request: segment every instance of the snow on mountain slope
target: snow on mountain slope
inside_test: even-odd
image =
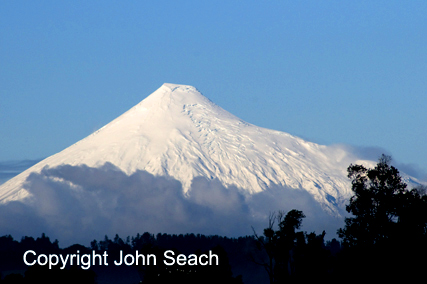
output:
[[[263,128],[250,124],[229,113],[209,100],[193,87],[184,85],[164,84],[148,97],[128,111],[94,133],[62,151],[49,157],[0,186],[0,199],[2,203],[26,198],[29,194],[25,189],[25,179],[33,172],[40,172],[44,166],[53,167],[65,164],[72,165],[84,164],[91,167],[98,167],[110,162],[129,175],[137,170],[144,170],[155,175],[169,175],[182,183],[184,192],[188,191],[194,178],[200,176],[221,181],[226,186],[236,186],[244,193],[253,194],[264,190],[273,185],[281,185],[292,188],[306,190],[330,212],[335,212],[335,207],[344,205],[350,195],[350,185],[346,175],[346,169],[350,163],[366,163],[371,166],[374,162],[359,160],[343,148],[336,146],[325,146],[312,143],[286,133]]]

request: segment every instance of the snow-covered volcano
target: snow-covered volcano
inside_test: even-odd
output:
[[[0,202],[5,203],[12,200],[26,199],[30,194],[25,188],[25,182],[30,173],[39,172],[45,167],[55,167],[61,165],[86,165],[90,167],[99,167],[108,162],[119,168],[127,174],[131,174],[138,170],[143,170],[155,175],[170,176],[181,182],[184,192],[188,191],[194,178],[200,176],[210,179],[218,179],[225,187],[236,186],[242,193],[253,194],[263,191],[274,185],[279,185],[307,191],[325,208],[331,212],[348,200],[350,193],[349,181],[346,176],[346,169],[350,163],[359,163],[367,161],[360,161],[342,147],[318,145],[283,132],[258,127],[242,120],[213,103],[192,86],[169,84],[164,84],[152,94],[128,111],[94,133],[62,151],[44,160],[0,186]]]

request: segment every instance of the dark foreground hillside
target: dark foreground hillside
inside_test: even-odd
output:
[[[0,237],[0,272],[2,276],[1,283],[34,283],[34,281],[48,283],[57,283],[65,279],[78,283],[171,283],[180,280],[189,283],[199,283],[205,279],[221,283],[269,283],[269,277],[263,264],[268,261],[268,257],[256,237],[252,236],[233,238],[189,234],[185,235],[151,234],[145,233],[123,240],[117,234],[112,240],[106,236],[104,240],[94,241],[87,247],[78,244],[65,248],[59,248],[57,240],[53,242],[45,235],[35,239],[31,237],[25,237],[18,241],[9,236]],[[333,253],[339,249],[339,242],[334,242],[323,245],[323,235],[306,234],[305,254],[314,260],[303,264],[308,268],[312,264],[317,266],[315,259],[319,260],[321,256],[328,258],[328,263]],[[58,264],[49,266],[49,256],[54,255],[66,257],[74,254],[73,265],[68,261],[67,265],[63,266],[60,259]],[[144,264],[141,257],[137,266],[134,257],[137,250],[139,255],[149,256],[156,255],[156,264],[146,258]],[[202,265],[208,261],[209,251],[214,255],[218,255],[218,263]],[[177,257],[180,253],[187,256],[187,264],[183,265],[183,257],[179,261]],[[101,257],[95,257],[95,265],[92,259],[88,261],[94,254]],[[31,266],[25,264],[23,259],[26,252],[26,260]],[[37,264],[39,256],[43,266]],[[166,255],[170,258],[165,258],[165,250],[170,252]],[[313,248],[313,253],[308,253],[309,248]],[[76,263],[79,255],[81,263]],[[132,255],[124,260],[123,256]],[[207,256],[199,259],[202,254]],[[130,266],[132,259],[134,263]]]

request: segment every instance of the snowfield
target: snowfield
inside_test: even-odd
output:
[[[52,168],[63,165],[98,167],[110,163],[129,175],[140,169],[156,176],[169,176],[181,182],[183,191],[187,195],[194,177],[203,177],[209,180],[218,179],[225,187],[236,186],[244,195],[252,195],[266,190],[275,185],[309,192],[324,209],[333,215],[339,215],[337,208],[343,208],[351,194],[349,181],[346,175],[346,169],[350,163],[362,163],[372,167],[376,162],[360,160],[343,147],[318,145],[283,132],[258,127],[242,120],[221,108],[204,96],[194,87],[185,85],[163,84],[159,89],[128,111],[94,133],[62,151],[49,157],[0,186],[0,203],[6,203],[13,200],[24,200],[31,196],[26,187],[26,180],[31,173],[40,173],[44,167]]]

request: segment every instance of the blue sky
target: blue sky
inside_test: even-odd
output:
[[[1,1],[0,7],[0,161],[43,158],[62,150],[106,124],[142,100],[165,82],[192,85],[224,109],[253,124],[287,132],[321,144],[343,143],[361,147],[367,151],[385,151],[399,162],[427,173],[427,93],[427,1],[107,1]]]

